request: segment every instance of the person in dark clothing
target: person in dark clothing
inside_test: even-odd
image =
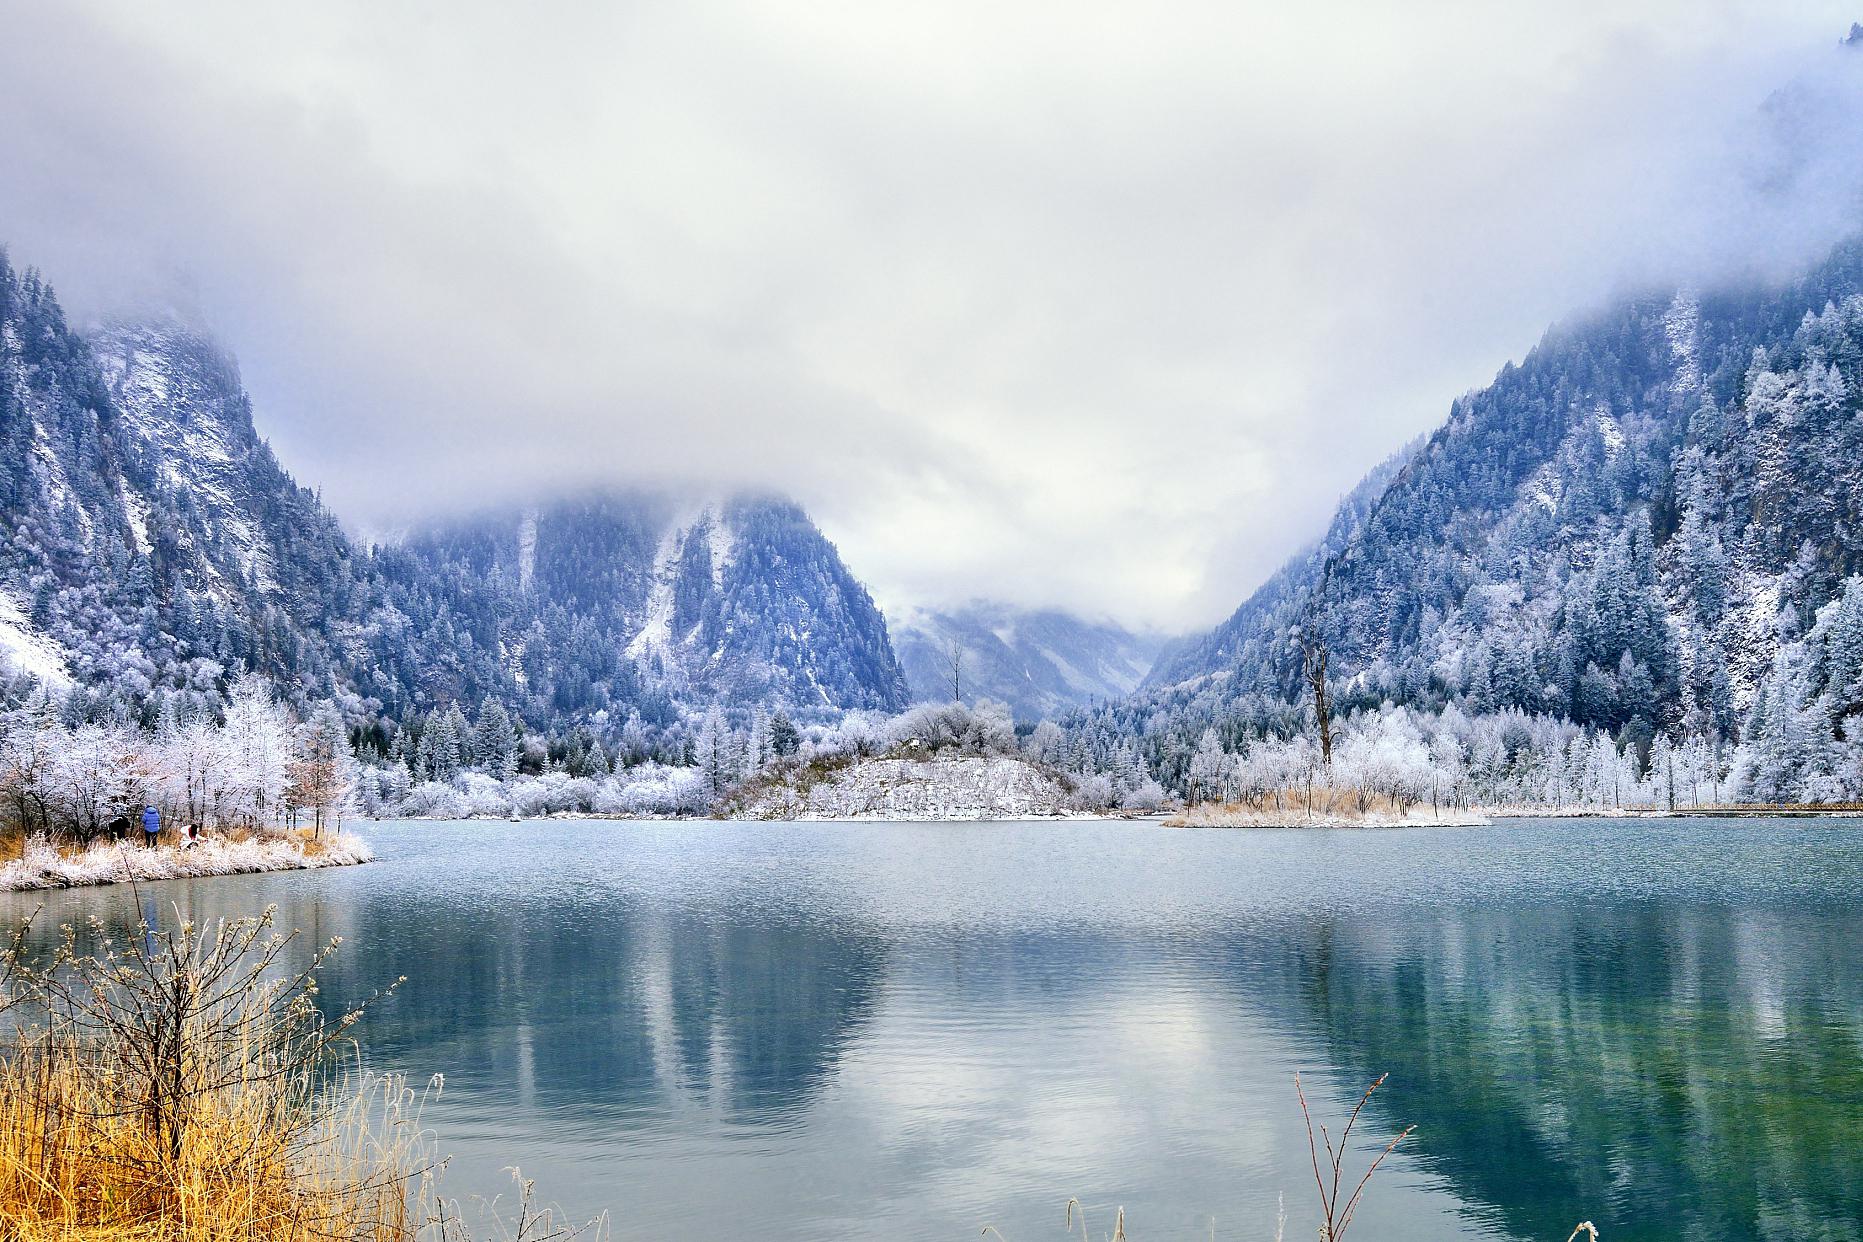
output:
[[[160,815],[156,808],[151,805],[146,806],[142,814],[142,824],[145,836],[145,843],[148,848],[155,848],[160,829]]]

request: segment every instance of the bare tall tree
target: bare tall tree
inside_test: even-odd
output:
[[[1320,741],[1323,765],[1330,770],[1332,747],[1332,729],[1330,713],[1330,698],[1328,686],[1328,654],[1323,637],[1318,632],[1317,626],[1310,625],[1302,628],[1303,675],[1309,687]]]
[[[961,671],[963,660],[963,650],[960,643],[953,641],[949,649],[949,663],[952,698],[954,702],[961,701]]]

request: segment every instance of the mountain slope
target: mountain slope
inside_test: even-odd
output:
[[[1142,681],[1146,687],[1171,686],[1238,665],[1250,665],[1261,659],[1261,645],[1298,624],[1302,609],[1330,559],[1350,544],[1393,479],[1422,446],[1421,439],[1381,462],[1343,498],[1322,539],[1291,559],[1247,599],[1230,618],[1211,631],[1178,642],[1165,649]]]
[[[1507,365],[1489,387],[1455,402],[1445,425],[1383,486],[1361,516],[1344,509],[1319,557],[1253,596],[1224,628],[1160,672],[1157,689],[1232,702],[1250,693],[1297,698],[1302,624],[1324,635],[1347,705],[1384,698],[1477,710],[1516,707],[1644,736],[1661,726],[1731,734],[1780,644],[1802,633],[1863,556],[1863,243],[1848,243],[1797,281],[1638,297],[1552,332],[1520,363]]]
[[[684,714],[714,704],[778,703],[831,710],[903,707],[907,694],[877,608],[803,512],[785,501],[745,496],[705,507],[642,493],[595,497],[433,530],[397,546],[360,552],[314,494],[294,482],[259,435],[236,365],[206,332],[172,315],[75,331],[38,275],[15,272],[0,253],[0,675],[76,683],[92,700],[87,710],[143,716],[217,709],[229,678],[249,668],[270,677],[291,700],[342,696],[350,719],[385,753],[425,715],[458,701],[473,709],[488,697],[547,733],[614,728],[633,718],[649,730],[676,726]]]
[[[1554,327],[1527,356],[1451,406],[1447,422],[1388,479],[1375,473],[1343,507],[1325,541],[1251,596],[1227,623],[1159,664],[1133,713],[1174,715],[1184,725],[1234,714],[1240,704],[1262,719],[1303,698],[1302,649],[1323,640],[1341,709],[1389,700],[1478,712],[1511,708],[1565,717],[1639,741],[1662,729],[1718,739],[1738,735],[1764,681],[1863,562],[1863,422],[1860,417],[1863,237],[1854,237],[1789,279],[1724,279],[1708,289],[1655,289]],[[1769,98],[1742,139],[1744,192],[1756,203],[1789,207],[1831,163],[1847,163],[1863,56],[1856,30],[1841,48]]]
[[[1007,704],[1019,721],[1033,722],[1088,703],[1123,696],[1135,689],[1166,642],[1156,633],[1135,633],[1109,623],[1091,623],[1057,610],[1026,610],[979,600],[956,610],[914,612],[892,625],[893,642],[915,702],[948,701],[952,696],[952,650],[960,652],[959,691],[966,702],[986,698]]]
[[[140,703],[158,686],[194,698],[228,671],[248,666],[317,695],[334,691],[331,616],[339,614],[350,587],[349,542],[313,496],[292,484],[253,429],[235,368],[206,341],[173,324],[99,333],[97,347],[69,327],[51,290],[32,272],[16,273],[0,254],[0,529],[0,576],[38,642],[55,648],[79,684],[116,687]]]
[[[905,703],[905,689],[879,610],[800,508],[780,499],[746,496],[710,503],[688,503],[656,492],[617,492],[511,513],[489,515],[424,532],[380,554],[390,576],[412,594],[434,593],[445,608],[468,622],[463,649],[484,658],[460,661],[455,692],[463,698],[495,688],[506,677],[519,689],[550,685],[556,711],[599,710],[612,699],[653,693],[678,702],[894,710]]]

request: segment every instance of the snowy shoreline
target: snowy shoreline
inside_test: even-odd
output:
[[[1494,821],[1485,813],[1461,811],[1432,811],[1420,808],[1401,814],[1372,812],[1361,815],[1328,813],[1310,815],[1294,810],[1277,812],[1208,804],[1184,810],[1163,820],[1166,827],[1250,828],[1378,829],[1436,827],[1487,827]]]
[[[364,839],[344,832],[321,842],[318,852],[307,851],[304,841],[283,837],[228,841],[210,837],[185,848],[165,845],[152,849],[115,843],[97,843],[74,855],[63,854],[42,837],[29,838],[22,857],[0,865],[0,893],[148,881],[311,869],[361,864],[373,860],[374,852]]]

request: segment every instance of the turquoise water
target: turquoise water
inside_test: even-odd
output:
[[[364,1037],[375,1064],[447,1079],[426,1119],[456,1158],[446,1182],[456,1196],[504,1190],[513,1163],[574,1214],[611,1209],[621,1238],[975,1238],[990,1223],[1015,1242],[1060,1237],[1065,1200],[1083,1200],[1099,1237],[1123,1204],[1133,1238],[1268,1238],[1283,1204],[1288,1238],[1313,1237],[1312,1177],[1291,1076],[1301,1069],[1319,1114],[1336,1119],[1374,1075],[1391,1075],[1363,1122],[1368,1140],[1418,1127],[1373,1185],[1353,1237],[1564,1239],[1579,1218],[1595,1220],[1606,1240],[1863,1237],[1863,828],[1851,821],[1517,821],[1491,829],[1364,832],[1171,830],[1147,824],[855,825],[529,823],[364,825],[382,861],[359,869],[150,885],[144,903],[202,916],[279,906],[281,922],[346,942],[323,986],[331,1004],[348,1004],[401,974],[409,981],[365,1021]],[[119,888],[0,900],[0,914],[47,902],[51,922],[93,910],[132,921],[136,899]]]

